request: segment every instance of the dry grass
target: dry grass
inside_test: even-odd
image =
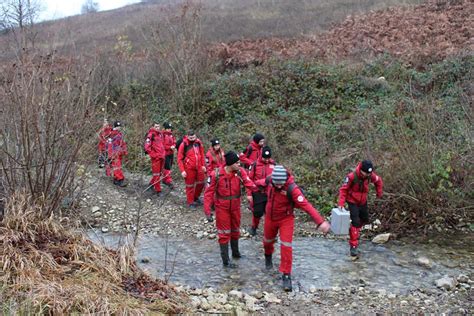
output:
[[[146,41],[141,32],[148,30],[150,26],[164,20],[171,15],[179,14],[183,3],[198,3],[202,4],[201,18],[203,39],[210,42],[226,42],[248,38],[252,39],[274,37],[298,37],[302,35],[311,35],[317,32],[327,30],[335,23],[342,21],[347,15],[356,14],[393,6],[420,4],[424,0],[300,0],[296,1],[280,0],[173,0],[161,0],[141,3],[114,10],[74,16],[38,24],[36,30],[36,48],[49,51],[53,49],[72,54],[93,54],[100,51],[110,52],[117,42],[117,37],[126,34],[133,44],[134,51],[141,52],[147,45]],[[0,53],[0,59],[8,59],[12,57],[8,55],[8,47],[14,43],[9,36],[0,36],[0,46],[6,49]]]
[[[0,224],[0,299],[4,313],[96,314],[131,314],[164,313],[178,313],[184,311],[183,305],[184,297],[178,295],[172,288],[161,281],[154,280],[137,269],[134,263],[133,249],[126,245],[117,251],[108,250],[89,241],[80,234],[73,232],[57,219],[52,217],[44,219],[39,216],[40,210],[32,204],[31,200],[24,194],[17,194],[10,199],[6,207],[5,216]]]

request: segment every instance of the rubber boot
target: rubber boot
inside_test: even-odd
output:
[[[283,282],[283,287],[284,291],[289,292],[293,291],[292,290],[292,286],[291,275],[289,274],[283,274],[282,278]]]
[[[359,252],[358,247],[350,247],[350,256],[353,257],[357,257],[359,256]]]
[[[228,243],[224,244],[219,244],[220,246],[221,257],[223,262],[223,266],[226,267],[231,268],[235,268],[236,266],[235,264],[231,263],[229,258]]]
[[[265,266],[267,270],[271,270],[273,267],[272,259],[272,255],[266,255],[265,253]]]
[[[257,229],[253,227],[251,227],[249,231],[249,234],[252,236],[256,236],[257,232]]]
[[[230,244],[231,242],[232,256],[233,258],[237,258],[238,259],[243,257],[239,251],[239,241],[238,239],[236,240],[231,239]]]

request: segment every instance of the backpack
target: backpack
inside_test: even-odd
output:
[[[304,196],[304,190],[298,186],[297,185],[295,182],[292,182],[288,187],[286,191],[287,197],[290,202],[291,202],[293,206],[294,204],[292,196],[292,192],[293,192],[295,188],[299,188],[303,196]],[[265,180],[265,182],[267,185],[269,184],[271,180],[271,176],[267,176]]]
[[[149,133],[147,133],[145,137],[145,140],[143,148],[144,154],[148,155],[149,154],[146,150],[145,147],[147,138],[148,138]],[[151,140],[149,141],[153,142],[154,140],[154,133],[152,133]]]
[[[352,172],[354,176],[354,178],[352,182],[350,187],[352,188],[352,187],[356,182],[359,186],[359,189],[362,190],[365,179],[360,179],[358,176],[356,171],[354,169]],[[371,181],[371,176],[367,177],[368,183],[369,185]],[[361,190],[360,192],[362,192]]]

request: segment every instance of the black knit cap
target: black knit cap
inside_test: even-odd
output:
[[[264,146],[262,149],[262,158],[271,158],[272,154],[271,149],[269,146]]]
[[[211,145],[213,146],[221,144],[220,143],[219,139],[215,138],[211,140]]]
[[[121,127],[122,125],[123,124],[119,121],[115,121],[113,125],[114,129],[116,127]]]
[[[229,166],[234,164],[239,161],[239,157],[238,156],[235,152],[231,151],[228,151],[224,156],[225,158],[226,166]]]
[[[369,160],[363,160],[361,166],[361,170],[367,173],[371,173],[373,170],[373,165],[371,161]]]
[[[192,136],[196,134],[195,133],[194,130],[189,130],[187,133],[188,136]]]
[[[263,139],[265,138],[262,134],[258,133],[256,133],[253,137],[253,141],[256,143],[258,143]]]
[[[167,129],[172,129],[172,127],[171,123],[165,122],[163,125],[164,128]]]

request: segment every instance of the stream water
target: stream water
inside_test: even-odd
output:
[[[472,249],[457,250],[431,245],[403,244],[390,242],[385,245],[377,245],[365,240],[361,245],[361,258],[353,262],[348,255],[348,246],[347,241],[305,237],[295,239],[293,243],[293,270],[292,275],[294,291],[307,291],[311,288],[321,289],[337,287],[358,286],[375,289],[383,289],[392,293],[406,293],[417,288],[433,288],[436,280],[446,275],[455,276],[462,274],[473,275],[474,265]],[[280,274],[278,270],[280,255],[279,244],[275,245],[274,268],[271,272],[264,269],[264,259],[261,239],[248,239],[240,240],[240,250],[245,257],[235,261],[239,266],[234,269],[223,269],[217,241],[208,239],[197,240],[193,239],[170,239],[154,236],[144,235],[139,238],[137,249],[137,261],[142,268],[157,277],[167,279],[172,282],[199,288],[210,287],[223,290],[237,289],[247,292],[254,290],[267,291],[274,291],[280,288]],[[89,232],[89,236],[96,242],[100,241],[110,248],[114,248],[124,241],[124,235]],[[416,260],[422,256],[430,260],[431,268],[420,265]],[[148,263],[142,263],[143,258],[147,259]]]

